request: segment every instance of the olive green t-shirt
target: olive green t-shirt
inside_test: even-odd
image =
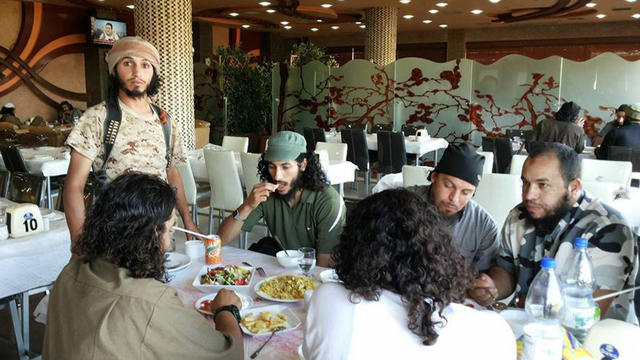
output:
[[[314,247],[319,254],[330,254],[339,241],[346,217],[346,210],[343,200],[335,189],[328,185],[322,191],[314,191],[303,189],[300,200],[293,208],[283,200],[272,196],[253,210],[244,223],[242,230],[251,231],[258,221],[263,218],[271,233],[277,235],[287,249],[296,249],[300,247]]]

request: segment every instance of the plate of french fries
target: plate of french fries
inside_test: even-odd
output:
[[[302,324],[300,320],[291,309],[283,305],[273,305],[263,307],[247,309],[240,311],[242,319],[240,323],[241,328],[244,333],[251,336],[270,335],[275,329],[283,329],[278,332],[285,332],[296,328]]]

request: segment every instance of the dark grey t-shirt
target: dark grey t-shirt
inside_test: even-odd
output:
[[[494,219],[478,204],[471,199],[464,208],[458,215],[458,219],[453,226],[453,235],[459,249],[472,266],[481,272],[486,271],[492,266],[499,250],[498,229]],[[409,189],[419,194],[422,198],[431,203],[429,194],[430,190],[430,186],[414,186]]]

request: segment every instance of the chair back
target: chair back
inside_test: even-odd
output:
[[[1,147],[0,150],[6,169],[10,172],[21,172],[28,173],[27,169],[21,154],[18,147],[11,146],[9,147]]]
[[[44,177],[34,175],[24,172],[12,172],[7,193],[7,198],[12,201],[19,203],[30,203],[42,206],[44,202],[45,186]]]
[[[427,185],[432,184],[428,178],[429,173],[434,169],[432,167],[424,166],[416,166],[406,165],[402,167],[403,187],[407,187],[419,185]]]
[[[329,160],[334,162],[345,161],[347,160],[347,156],[348,148],[347,144],[343,143],[337,143],[317,142],[315,150],[326,150],[329,156]]]
[[[303,132],[305,139],[307,143],[307,152],[311,153],[315,150],[317,142],[326,142],[326,137],[323,129],[319,128],[304,128]]]
[[[210,206],[214,208],[226,210],[234,210],[242,204],[243,200],[243,192],[234,155],[232,151],[219,151],[204,148],[203,151],[211,189]]]
[[[521,176],[524,163],[527,157],[527,155],[522,155],[516,154],[512,156],[509,173],[513,175]]]
[[[347,155],[346,160],[355,164],[360,171],[368,171],[370,166],[369,163],[369,154],[365,130],[361,129],[346,129],[341,132],[341,142],[347,145]]]
[[[330,164],[329,155],[327,150],[321,149],[316,149],[313,153],[317,155],[317,157],[322,169],[326,172]]]
[[[382,173],[398,173],[402,171],[402,167],[407,164],[407,159],[404,136],[402,132],[397,132],[381,131],[377,133],[378,147],[378,161],[381,174]]]
[[[496,161],[497,173],[507,173],[508,169],[510,165],[513,153],[511,142],[508,138],[495,138],[494,140],[495,144],[494,153]]]
[[[499,229],[501,229],[508,214],[511,209],[521,202],[522,196],[522,192],[520,176],[508,174],[492,174],[483,175],[477,188],[473,200],[483,207],[494,219]]]
[[[483,167],[483,174],[489,173],[493,173],[494,163],[494,156],[493,152],[483,151],[477,151],[477,153],[483,156],[484,156],[485,160]]]
[[[607,159],[617,161],[628,161],[632,163],[632,172],[640,172],[640,149],[635,149],[631,147],[627,146],[608,146],[608,155]]]
[[[627,161],[600,160],[592,159],[582,159],[582,167],[580,177],[582,181],[587,181],[608,182],[617,184],[622,188],[626,189],[630,181],[632,169],[632,163]]]
[[[247,137],[228,136],[224,136],[222,143],[222,148],[226,150],[233,151],[240,153],[244,153],[248,152],[249,142],[249,138]]]
[[[185,197],[187,204],[193,204],[196,202],[197,192],[197,187],[190,164],[188,161],[185,163],[177,166],[177,170],[178,170],[180,174],[182,179]]]
[[[620,185],[615,183],[594,181],[581,181],[582,188],[586,190],[592,197],[597,198],[603,202],[608,204],[612,203],[614,199],[616,194],[621,190]]]
[[[4,170],[0,170],[0,197],[6,197],[9,182],[10,178],[10,174],[8,171]]]
[[[391,124],[382,124],[378,123],[373,125],[371,129],[371,133],[376,133],[380,131],[392,131],[393,129],[393,125]]]
[[[247,194],[249,194],[255,185],[260,181],[258,177],[258,165],[261,159],[261,154],[249,153],[240,153],[243,172],[243,181],[245,189]]]

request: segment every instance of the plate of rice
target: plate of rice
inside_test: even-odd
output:
[[[317,284],[315,279],[294,275],[279,275],[264,279],[255,285],[254,289],[257,295],[264,299],[279,302],[296,302],[304,300],[304,293],[308,290],[316,290]]]

